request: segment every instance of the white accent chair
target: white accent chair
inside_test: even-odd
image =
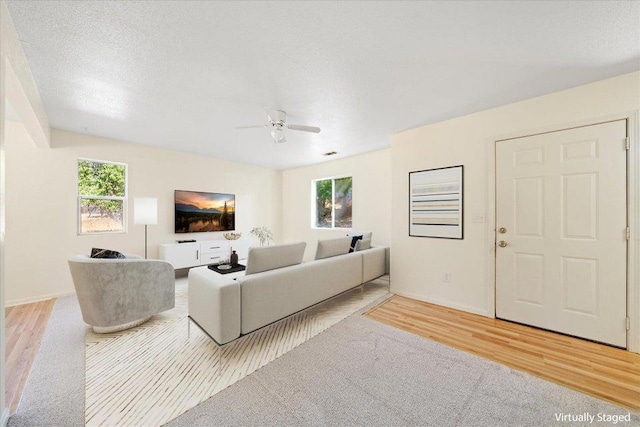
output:
[[[91,258],[87,255],[76,255],[67,259],[84,321],[91,326],[96,333],[109,333],[131,328],[147,321],[153,315],[175,307],[175,274],[171,263],[158,260],[146,260],[134,255],[125,255],[126,259],[111,259]]]

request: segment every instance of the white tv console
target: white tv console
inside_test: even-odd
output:
[[[249,239],[243,239],[231,240],[222,239],[218,240],[212,240],[182,243],[160,244],[159,258],[172,264],[175,269],[179,269],[211,264],[219,262],[224,259],[228,259],[232,250],[235,250],[240,259],[246,259],[248,255]]]

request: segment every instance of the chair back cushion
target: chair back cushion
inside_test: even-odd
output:
[[[260,247],[253,247],[249,248],[247,263],[245,273],[247,275],[289,266],[301,263],[304,255],[304,251],[306,247],[306,242],[300,242],[298,243]]]

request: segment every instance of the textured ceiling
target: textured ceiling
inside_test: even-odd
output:
[[[342,157],[388,147],[392,133],[610,77],[640,69],[640,2],[330,2],[48,1],[6,1],[39,89],[52,127],[275,168],[288,168],[328,160],[320,154],[334,150]],[[288,143],[274,144],[267,129],[235,130],[236,126],[266,123],[265,106],[287,111],[290,123],[314,125],[323,128],[319,135],[286,130]]]

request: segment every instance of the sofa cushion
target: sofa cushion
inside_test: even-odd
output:
[[[247,275],[289,266],[301,263],[306,245],[305,241],[297,243],[260,247],[253,247],[249,248],[247,263],[245,273]]]
[[[93,258],[119,259],[124,259],[127,257],[121,253],[117,251],[105,249],[96,248],[92,248],[90,257]]]
[[[361,239],[356,242],[355,251],[359,251],[366,250],[371,248],[371,240],[369,239]]]
[[[357,246],[358,242],[362,240],[363,236],[361,235],[357,236],[352,236],[352,239],[350,244],[349,253],[354,252],[357,250]]]
[[[351,242],[351,237],[345,237],[343,238],[331,239],[319,240],[318,242],[315,259],[317,260],[340,255],[347,254],[349,250]]]
[[[245,334],[290,315],[361,284],[362,276],[363,256],[359,253],[352,253],[320,260],[307,262],[290,267],[237,278],[236,281],[240,283],[241,295],[241,323],[242,333]]]

